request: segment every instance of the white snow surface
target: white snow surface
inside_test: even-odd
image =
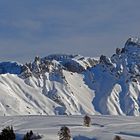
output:
[[[92,126],[88,127],[83,126],[83,116],[44,116],[40,115],[42,116],[10,116],[0,117],[0,130],[1,130],[7,126],[11,126],[12,125],[14,130],[16,134],[16,140],[22,140],[24,134],[28,131],[32,130],[34,134],[38,134],[42,136],[41,140],[57,140],[59,139],[58,132],[62,126],[67,126],[70,130],[71,136],[71,140],[113,140],[116,135],[121,137],[122,139],[129,140],[139,140],[140,138],[140,132],[139,134],[140,126],[140,119],[139,117],[121,116],[105,116],[101,115],[91,116],[91,125]]]

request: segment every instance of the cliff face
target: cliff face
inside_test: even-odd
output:
[[[118,49],[117,47],[115,55],[114,53],[111,58],[106,58],[108,57],[102,56],[100,58],[100,63],[96,65],[96,67],[95,68],[91,68],[91,72],[94,76],[93,81],[90,86],[95,92],[95,97],[93,100],[93,105],[94,105],[96,110],[97,110],[102,114],[111,114],[130,115],[134,115],[138,116],[139,114],[139,108],[140,102],[139,104],[140,83],[140,49],[139,40],[130,38],[126,43],[124,48],[120,49]]]

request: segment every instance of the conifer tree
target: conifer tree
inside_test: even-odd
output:
[[[85,126],[89,127],[91,122],[91,118],[87,115],[85,115],[84,118],[84,126]]]
[[[120,137],[120,136],[116,135],[114,138],[114,140],[125,140]]]
[[[59,132],[58,131],[59,139],[60,140],[70,140],[71,139],[70,130],[68,127],[64,126],[62,127],[61,128]]]
[[[7,126],[9,127],[4,128],[1,133],[0,136],[0,140],[15,140],[16,138],[12,125],[11,127]]]

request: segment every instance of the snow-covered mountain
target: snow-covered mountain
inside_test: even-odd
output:
[[[140,44],[139,39],[129,38],[125,44],[124,48],[121,49],[117,48],[115,54],[113,54],[111,58],[109,58],[103,55],[98,59],[88,57],[84,57],[79,55],[72,55],[60,54],[50,55],[44,58],[35,57],[35,59],[32,63],[21,64],[14,62],[4,62],[0,63],[0,115],[29,115],[27,114],[38,115],[44,114],[53,115],[61,115],[65,114],[69,115],[90,114],[129,115],[139,116],[140,108],[140,94]]]

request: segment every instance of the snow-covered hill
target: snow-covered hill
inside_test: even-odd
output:
[[[121,49],[117,48],[115,54],[113,54],[111,58],[107,58],[107,57],[103,55],[98,59],[80,56],[81,55],[72,55],[60,54],[50,55],[44,58],[35,57],[35,59],[32,63],[21,64],[14,62],[4,62],[0,63],[0,115],[29,115],[27,114],[36,115],[46,114],[51,115],[61,115],[65,114],[69,115],[88,114],[99,114],[122,115],[130,115],[139,116],[140,108],[139,110],[140,102],[140,57],[140,46],[139,39],[129,38],[125,44],[124,48]]]

